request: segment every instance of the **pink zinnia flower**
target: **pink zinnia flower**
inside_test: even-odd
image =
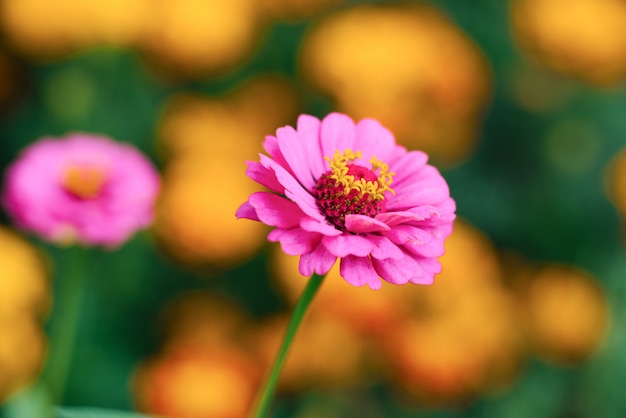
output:
[[[419,151],[409,151],[397,145],[392,134],[375,120],[365,119],[356,124],[347,115],[332,113],[322,120],[306,115],[300,115],[296,130],[289,126],[278,129],[276,136],[267,136],[264,146],[269,156],[260,154],[260,162],[248,162],[247,176],[271,191],[253,193],[236,213],[237,217],[255,220],[275,227],[268,236],[269,241],[280,242],[284,253],[300,256],[299,270],[302,275],[325,275],[337,259],[341,259],[340,274],[349,283],[356,286],[368,285],[372,289],[381,288],[381,279],[396,284],[432,284],[435,275],[442,270],[437,257],[444,254],[444,240],[451,232],[456,208],[446,182],[435,167],[427,164],[427,155]]]
[[[20,228],[32,231],[51,241],[65,243],[76,241],[89,245],[117,246],[127,240],[136,230],[148,226],[152,222],[154,202],[159,188],[159,176],[151,162],[132,146],[116,142],[106,137],[80,133],[75,133],[60,139],[44,138],[27,147],[20,156],[7,170],[2,202],[8,213]]]

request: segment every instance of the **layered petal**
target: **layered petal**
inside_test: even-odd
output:
[[[266,167],[274,171],[277,179],[284,188],[285,195],[297,204],[303,212],[315,219],[322,221],[324,217],[320,212],[313,196],[307,192],[289,172],[273,160],[261,154],[261,163]]]
[[[405,284],[409,282],[424,284],[431,284],[434,278],[427,274],[417,260],[413,257],[405,253],[404,257],[397,259],[390,259],[384,260],[372,259],[372,263],[377,273],[385,280],[394,284]]]
[[[246,201],[238,208],[235,215],[238,219],[242,219],[243,218],[252,220],[257,221],[261,221],[257,215],[256,212],[255,208],[247,201]]]
[[[310,252],[301,255],[299,262],[299,270],[300,274],[306,277],[310,276],[314,273],[319,275],[323,275],[327,274],[334,264],[337,258],[337,257],[333,255],[322,245],[319,245]]]
[[[367,237],[372,242],[373,246],[371,253],[371,256],[380,260],[385,260],[390,258],[397,259],[401,258],[405,255],[400,248],[390,240],[386,237],[372,234]]]
[[[341,259],[340,268],[340,274],[347,282],[355,286],[362,286],[367,284],[370,288],[376,290],[383,286],[381,281],[368,256],[366,257],[347,256]]]
[[[246,175],[254,181],[271,190],[279,194],[284,194],[284,188],[277,179],[274,171],[266,167],[264,167],[261,163],[257,162],[248,161],[247,163],[248,167],[246,171]]]
[[[300,115],[296,129],[289,126],[277,129],[276,136],[267,136],[264,145],[269,157],[261,154],[259,163],[248,163],[248,176],[275,193],[255,193],[237,210],[237,216],[260,221],[276,228],[268,236],[268,240],[280,242],[284,253],[300,256],[299,269],[302,275],[326,274],[337,258],[341,259],[340,274],[348,282],[356,286],[368,285],[372,289],[380,288],[382,279],[395,284],[431,284],[442,268],[437,258],[444,253],[444,241],[451,231],[456,209],[447,184],[437,169],[429,164],[427,155],[419,151],[408,151],[395,143],[393,135],[375,120],[365,119],[356,124],[349,116],[332,112],[321,121],[311,116]],[[393,193],[388,190],[373,197],[369,184],[357,183],[362,180],[378,182],[378,186],[390,184]],[[325,157],[333,157],[337,151],[344,154],[343,160],[327,161]],[[378,165],[369,165],[372,157],[389,166],[389,170]],[[349,157],[348,149],[361,153],[362,158]]]
[[[342,234],[342,232],[329,224],[325,221],[320,221],[307,217],[302,217],[300,220],[300,227],[305,230],[312,232],[318,232],[324,235],[331,236],[337,236]]]
[[[425,167],[429,157],[424,153],[420,151],[412,151],[410,152],[399,153],[396,163],[390,164],[390,170],[396,173],[394,180],[394,188],[408,181],[411,182],[420,173],[418,172]]]
[[[321,235],[317,233],[306,231],[300,228],[285,229],[277,228],[268,233],[268,240],[272,242],[280,242],[282,250],[289,255],[301,255],[313,251],[320,242]]]
[[[370,240],[363,236],[348,234],[345,233],[338,236],[323,236],[322,243],[330,253],[338,257],[344,257],[350,255],[364,257],[370,254],[373,248],[373,245]]]
[[[264,192],[258,192],[251,195],[248,201],[254,209],[259,220],[267,225],[274,226],[285,229],[289,229],[300,225],[300,219],[306,216],[295,203],[281,196],[272,193]]]
[[[425,205],[432,205],[440,202],[449,197],[449,189],[444,179],[440,177],[438,178],[430,178],[425,180],[417,181],[413,183],[406,183],[402,186],[394,188],[395,194],[387,203],[387,208],[392,211],[397,210],[403,210],[414,207]]]
[[[316,181],[313,176],[309,165],[310,157],[308,151],[306,142],[300,139],[296,130],[289,126],[277,129],[277,135],[278,145],[282,155],[284,156],[286,163],[294,174],[297,180],[308,190],[312,190],[315,185]]]
[[[306,149],[306,154],[309,160],[309,165],[311,173],[314,179],[318,179],[326,170],[324,157],[322,153],[320,138],[321,123],[319,119],[308,115],[300,115],[297,122],[297,131],[301,142],[303,142]]]
[[[322,120],[321,127],[322,144],[321,142],[322,154],[325,156],[332,157],[336,150],[343,151],[347,149],[354,149],[356,132],[355,126],[353,121],[349,116],[337,113],[331,113]]]
[[[357,233],[365,233],[387,231],[391,229],[386,223],[374,218],[368,217],[370,216],[350,214],[345,217],[345,222],[346,230],[350,232]]]
[[[354,149],[363,151],[363,160],[368,161],[374,156],[380,160],[385,161],[389,161],[396,145],[395,140],[392,133],[381,125],[379,122],[373,119],[363,119],[356,124],[356,135]]]
[[[430,242],[432,239],[432,234],[429,232],[423,229],[409,225],[397,225],[392,229],[383,233],[383,235],[387,237],[396,244],[401,245],[405,245],[411,243],[417,245],[423,245]]]

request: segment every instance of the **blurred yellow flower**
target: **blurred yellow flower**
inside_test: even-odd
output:
[[[134,42],[142,29],[151,3],[147,0],[134,0],[130,2],[123,0],[56,0],[52,2],[44,0],[0,0],[0,17],[3,29],[12,44],[22,52],[38,58],[57,58],[80,49],[107,44],[111,45],[128,46]]]
[[[569,364],[579,362],[589,357],[600,345],[607,333],[609,325],[609,314],[604,294],[595,279],[586,273],[571,267],[555,265],[543,268],[531,275],[523,285],[520,302],[525,326],[530,343],[538,355],[554,362]]]
[[[160,139],[168,160],[164,175],[154,228],[159,241],[168,252],[183,263],[229,266],[251,258],[265,242],[265,228],[261,223],[237,222],[234,215],[239,204],[257,189],[245,174],[245,161],[255,159],[265,135],[274,131],[277,127],[288,123],[296,116],[297,100],[291,86],[282,80],[269,77],[253,80],[221,100],[185,95],[177,96],[167,105],[160,127]]]
[[[340,12],[321,20],[306,38],[302,46],[301,69],[312,85],[335,100],[338,108],[356,119],[373,116],[394,133],[398,141],[410,148],[419,148],[430,154],[436,161],[449,164],[460,162],[474,147],[481,115],[489,97],[490,87],[490,76],[487,62],[476,45],[441,13],[428,5],[383,7],[362,5]]]
[[[17,234],[4,227],[0,227],[0,269],[0,316],[9,313],[15,313],[41,319],[49,312],[51,301],[51,297],[47,266],[41,253]]]
[[[155,0],[150,3],[150,13],[146,21],[145,31],[140,38],[138,45],[141,50],[145,51],[150,60],[166,70],[189,76],[200,76],[221,73],[231,69],[250,56],[260,37],[261,25],[257,2],[253,0],[233,0],[229,1],[209,0]]]
[[[206,263],[222,266],[228,266],[236,264],[252,257],[264,243],[266,229],[260,224],[236,222],[234,214],[241,202],[251,193],[255,191],[252,184],[241,176],[245,172],[240,165],[243,160],[235,157],[227,156],[228,160],[219,162],[177,161],[170,163],[164,173],[161,194],[157,208],[154,230],[159,241],[167,252],[183,263],[192,264],[202,264]]]
[[[626,3],[620,0],[514,0],[511,5],[511,12],[514,34],[523,50],[546,66],[562,73],[576,77],[589,83],[605,86],[615,85],[622,82],[626,76]]]
[[[0,403],[25,386],[36,378],[43,364],[46,352],[45,337],[40,323],[49,312],[51,303],[51,294],[48,268],[41,253],[17,234],[10,230],[0,226],[0,297]]]

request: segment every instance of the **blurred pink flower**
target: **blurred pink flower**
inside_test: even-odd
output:
[[[153,218],[153,208],[160,181],[156,170],[148,159],[132,146],[116,142],[110,138],[82,133],[75,133],[62,138],[44,138],[27,147],[20,156],[8,169],[5,176],[5,186],[2,196],[2,202],[8,213],[19,227],[32,231],[51,241],[62,243],[78,242],[89,245],[101,245],[112,247],[122,244],[137,230],[150,225]]]
[[[427,155],[420,151],[409,151],[396,144],[394,136],[374,119],[364,119],[356,124],[346,115],[334,113],[321,120],[304,114],[298,118],[297,130],[289,126],[278,129],[276,136],[267,136],[264,146],[269,156],[260,154],[260,162],[248,162],[247,176],[271,190],[252,194],[237,211],[237,217],[255,220],[275,227],[268,236],[269,241],[279,241],[285,254],[300,256],[299,270],[302,275],[326,274],[337,258],[341,259],[340,274],[349,284],[377,289],[382,285],[380,278],[395,284],[432,284],[435,275],[442,270],[437,258],[444,253],[444,240],[451,233],[456,207],[450,196],[448,185],[435,167],[427,164]]]

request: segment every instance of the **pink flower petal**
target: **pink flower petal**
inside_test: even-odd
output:
[[[398,259],[388,259],[383,261],[375,259],[372,260],[373,265],[377,273],[385,280],[394,284],[405,284],[409,282],[413,282],[416,283],[422,281],[427,282],[426,274],[418,262],[412,257],[406,254],[404,258]]]
[[[420,244],[414,241],[408,241],[403,244],[404,249],[405,248],[413,254],[424,257],[440,257],[445,253],[444,240],[440,238],[438,239],[433,239],[426,243]]]
[[[447,185],[443,178],[433,178],[394,188],[395,194],[392,198],[387,201],[387,209],[391,211],[398,211],[424,205],[433,205],[440,202],[449,197],[450,193]]]
[[[246,200],[237,210],[235,216],[239,219],[243,218],[252,220],[256,221],[260,221],[253,206],[247,201]]]
[[[441,214],[453,214],[456,210],[456,202],[451,198],[447,198],[449,199],[444,199],[443,201],[436,204],[437,209],[438,209]]]
[[[288,127],[278,129],[276,136],[267,136],[264,145],[270,157],[261,154],[259,163],[249,163],[248,176],[276,193],[255,193],[237,212],[237,217],[248,217],[278,227],[267,236],[270,241],[279,241],[287,254],[300,255],[299,270],[303,275],[326,274],[339,256],[341,260],[340,273],[349,283],[377,288],[381,287],[381,278],[395,284],[415,283],[430,284],[442,267],[436,258],[444,252],[444,240],[451,232],[456,206],[445,181],[437,169],[427,164],[428,156],[420,151],[409,151],[395,143],[394,135],[373,119],[361,120],[357,125],[349,116],[333,113],[322,120],[306,115],[300,115],[296,129]],[[336,151],[343,152],[348,149],[361,152],[363,157],[353,163],[367,167],[373,155],[388,164],[391,172],[396,173],[391,186],[396,194],[386,191],[384,212],[372,217],[354,213],[345,213],[345,231],[341,231],[327,221],[311,192],[319,178],[330,169],[324,157],[333,157]]]
[[[438,209],[433,206],[422,206],[410,209],[406,211],[381,213],[376,216],[376,219],[385,223],[390,226],[408,223],[415,224],[431,218],[433,216],[438,217],[439,213]]]
[[[301,141],[296,131],[290,125],[277,130],[278,143],[280,150],[291,170],[295,175],[297,179],[308,191],[314,188],[316,181],[313,177],[309,165],[309,161],[311,157],[307,152],[308,151],[306,142]]]
[[[387,162],[390,166],[390,171],[395,172],[396,174],[393,181],[393,185],[399,185],[408,180],[410,181],[425,167],[429,157],[424,153],[420,151],[411,151],[404,154],[395,162],[392,165],[391,162]]]
[[[404,245],[408,243],[412,243],[416,245],[422,245],[432,241],[432,234],[424,229],[404,224],[402,225],[398,225],[389,231],[384,232],[383,235],[390,239],[393,243],[400,245]]]
[[[390,259],[388,258],[398,259],[404,257],[404,254],[401,249],[387,238],[386,237],[372,234],[369,234],[368,238],[374,246],[371,253],[371,256],[380,260]]]
[[[152,223],[154,202],[160,187],[159,175],[150,161],[131,145],[117,142],[107,137],[82,133],[74,133],[59,139],[45,138],[30,145],[7,170],[3,202],[8,213],[20,227],[33,231],[50,240],[57,240],[67,236],[67,231],[71,231],[78,241],[86,244],[112,247],[122,244],[136,231]],[[78,196],[68,191],[64,183],[68,170],[79,167],[95,169],[103,174],[103,182],[95,196],[88,197]]]
[[[289,172],[279,165],[273,160],[264,155],[261,154],[260,157],[262,165],[273,170],[277,179],[285,189],[285,195],[294,202],[308,215],[313,218],[321,221],[325,219],[319,210],[314,197],[307,192]]]
[[[433,277],[437,274],[441,273],[442,269],[442,266],[440,262],[437,258],[422,258],[418,261],[428,276]]]
[[[356,137],[354,151],[359,150],[363,152],[363,160],[368,161],[374,156],[387,164],[395,148],[395,139],[392,133],[381,125],[379,122],[373,119],[364,119],[356,124]]]
[[[347,231],[357,233],[365,233],[387,231],[391,228],[385,223],[378,220],[365,215],[360,215],[350,214],[345,217],[345,226]]]
[[[289,255],[301,255],[311,252],[319,244],[321,235],[317,233],[306,231],[300,228],[286,229],[277,228],[268,233],[268,240],[271,242],[280,242],[283,252]]]
[[[297,131],[301,141],[305,144],[306,154],[309,160],[309,165],[313,178],[317,179],[325,173],[326,169],[321,147],[320,138],[321,123],[320,120],[312,116],[306,115],[300,115],[297,122]]]
[[[302,217],[300,220],[300,227],[305,230],[313,232],[318,232],[324,235],[331,236],[337,236],[342,234],[343,232],[330,225],[325,221],[320,221],[313,219],[309,217]]]
[[[349,234],[350,233],[343,233],[342,235],[336,236],[324,236],[322,239],[322,243],[326,248],[329,251],[334,255],[338,257],[344,257],[348,255],[354,255],[362,257],[369,255],[373,248],[373,244],[366,238],[362,236]]]
[[[306,216],[295,203],[281,196],[267,192],[258,192],[251,195],[248,201],[255,208],[257,217],[265,224],[285,229],[289,229],[298,226],[301,218]]]
[[[277,137],[271,135],[267,135],[264,142],[263,141],[263,146],[266,151],[271,158],[279,164],[287,169],[290,169],[280,149]]]
[[[331,113],[324,118],[321,123],[322,155],[332,157],[337,149],[342,152],[348,149],[354,150],[356,130],[353,120],[349,117],[343,114],[335,113]]]
[[[321,275],[327,274],[334,264],[337,258],[337,257],[328,252],[324,246],[319,245],[310,252],[301,255],[299,262],[299,270],[300,274],[306,277],[310,276],[314,273]]]
[[[263,166],[261,163],[257,162],[248,161],[247,163],[248,167],[246,171],[247,176],[251,178],[252,180],[277,193],[282,194],[284,193],[284,187],[279,183],[273,170],[271,170]]]
[[[349,283],[355,286],[362,286],[366,284],[372,289],[377,290],[383,285],[371,262],[369,257],[362,257],[348,256],[341,259],[340,268],[340,275]]]
[[[408,281],[411,283],[419,285],[432,285],[434,282],[434,274],[431,274],[427,272],[425,272],[425,274],[421,276],[417,276],[413,277]]]

